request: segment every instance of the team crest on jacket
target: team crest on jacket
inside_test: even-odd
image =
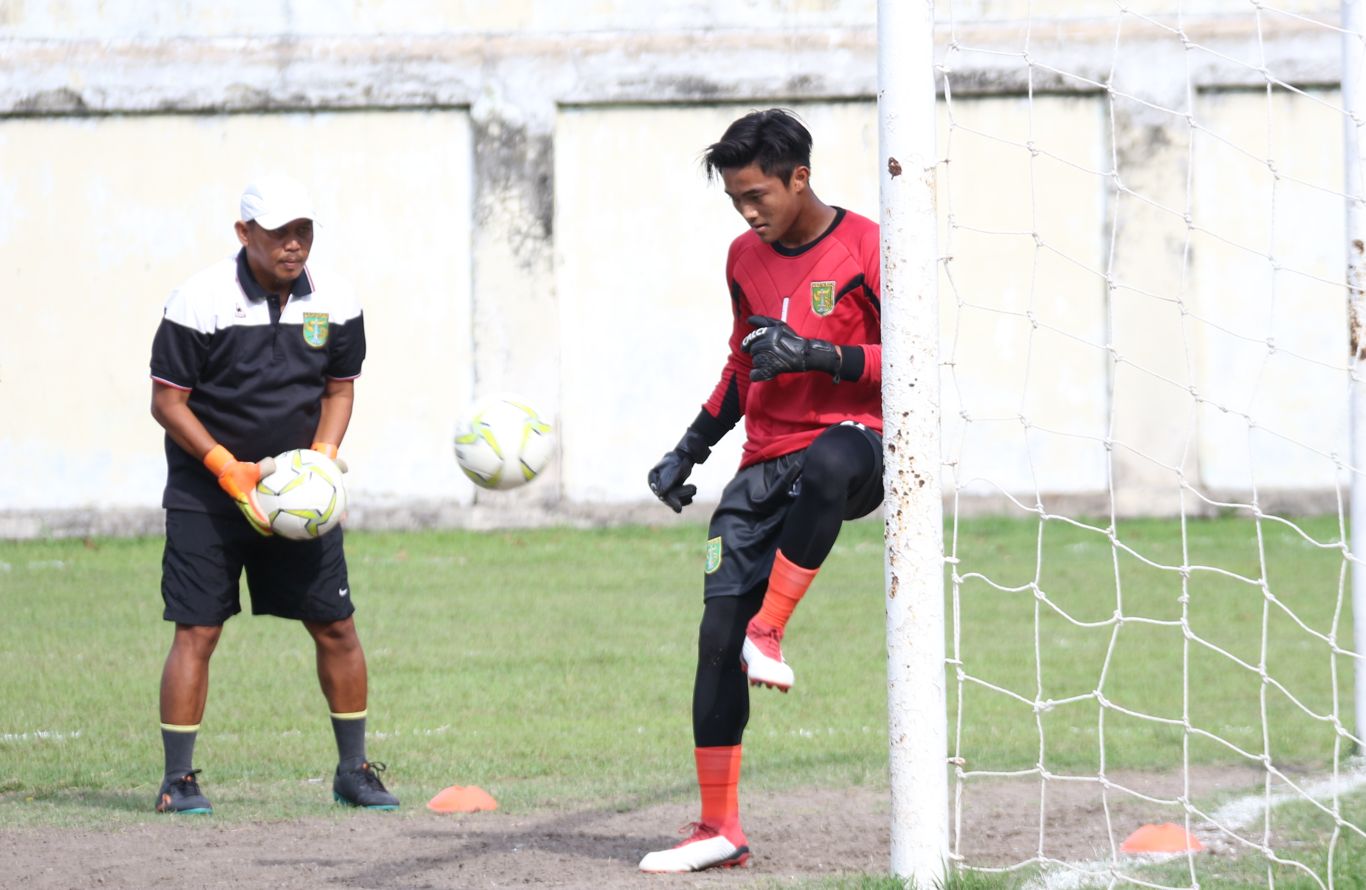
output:
[[[306,343],[315,349],[324,347],[327,343],[329,331],[329,317],[327,313],[307,313],[303,314],[303,325],[302,332]]]
[[[811,282],[810,288],[811,292],[811,306],[814,313],[819,316],[827,316],[832,313],[835,305],[835,281],[821,281],[819,282]]]
[[[722,560],[722,538],[718,536],[707,541],[706,550],[706,556],[705,573],[709,575],[715,573],[720,567]]]

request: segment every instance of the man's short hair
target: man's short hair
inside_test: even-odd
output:
[[[720,140],[705,149],[703,161],[709,179],[715,179],[722,170],[757,164],[766,175],[776,176],[787,184],[797,166],[810,166],[812,136],[794,113],[785,109],[772,108],[752,112],[734,121],[727,129]]]

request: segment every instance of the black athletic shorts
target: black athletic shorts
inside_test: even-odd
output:
[[[166,542],[163,557],[162,591],[165,620],[191,625],[218,626],[240,611],[240,577],[245,567],[252,613],[319,623],[341,620],[354,613],[343,546],[343,529],[338,529],[314,541],[297,541],[259,535],[240,514],[219,515],[183,510],[166,511]]]
[[[710,521],[706,550],[704,600],[719,596],[741,596],[766,589],[786,516],[800,491],[801,467],[805,454],[803,450],[743,468],[728,484]],[[883,449],[882,436],[858,423],[846,422],[864,433],[874,451],[876,470],[847,503],[845,521],[871,513],[883,500]]]

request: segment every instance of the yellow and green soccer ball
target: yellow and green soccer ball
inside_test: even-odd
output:
[[[553,428],[527,400],[514,394],[500,393],[481,398],[474,402],[458,423],[454,440],[455,455],[460,468],[475,484],[485,489],[504,490],[519,487],[536,478],[549,462],[553,448]]]
[[[317,538],[340,526],[346,513],[347,498],[342,471],[336,462],[319,452],[306,449],[296,449],[275,456],[275,472],[260,480],[256,488],[258,501],[275,534],[291,540],[309,540]]]

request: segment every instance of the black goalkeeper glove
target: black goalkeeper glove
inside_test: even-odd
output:
[[[835,383],[839,383],[841,358],[834,344],[824,340],[802,337],[783,321],[758,315],[749,317],[748,322],[759,327],[742,340],[742,349],[753,357],[753,365],[750,375],[751,381],[768,381],[783,373],[818,371],[830,374]]]
[[[681,513],[682,508],[692,503],[697,490],[697,486],[684,484],[695,465],[705,462],[711,451],[701,434],[690,428],[674,449],[665,455],[648,473],[647,480],[651,491],[676,513]]]

